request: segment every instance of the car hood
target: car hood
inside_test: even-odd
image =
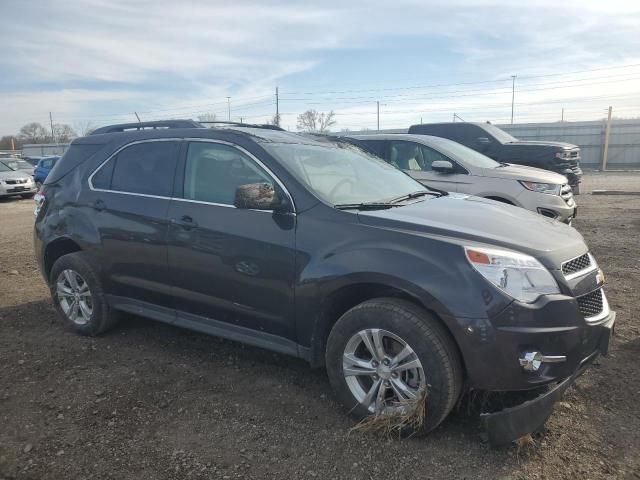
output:
[[[580,147],[575,145],[563,142],[545,141],[530,141],[518,140],[516,141],[508,142],[504,145],[529,146],[535,146],[556,147],[560,149],[575,149]]]
[[[568,181],[566,177],[560,174],[546,170],[527,166],[509,164],[494,168],[483,169],[483,176],[494,178],[502,178],[527,181],[554,184],[564,184]]]
[[[588,249],[581,234],[572,227],[521,208],[483,198],[457,194],[449,195],[421,201],[385,210],[363,211],[358,213],[360,222],[373,227],[441,237],[448,237],[457,243],[464,244],[470,242],[505,248],[526,253],[535,257],[549,268],[558,269],[562,262],[587,252]]]
[[[27,172],[17,171],[12,171],[10,172],[0,172],[0,179],[3,180],[10,180],[27,179],[31,178],[31,174],[25,173]]]

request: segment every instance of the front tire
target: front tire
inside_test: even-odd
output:
[[[51,270],[49,283],[53,302],[66,327],[79,334],[93,336],[100,334],[114,327],[118,319],[116,313],[109,307],[95,268],[88,262],[83,252],[76,252],[62,256],[56,260]]]
[[[401,414],[406,414],[406,405],[416,408],[415,400],[426,397],[426,414],[424,422],[417,433],[426,433],[437,427],[449,413],[460,395],[462,384],[462,365],[455,345],[449,334],[439,322],[425,310],[407,301],[393,298],[381,298],[364,302],[348,311],[339,319],[329,335],[326,352],[326,363],[329,379],[337,397],[355,419],[360,420],[375,414],[393,414],[399,409]]]

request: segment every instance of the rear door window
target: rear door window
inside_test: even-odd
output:
[[[91,179],[93,188],[120,192],[167,197],[171,196],[173,182],[180,146],[180,141],[153,141],[130,145],[111,158],[94,173]]]

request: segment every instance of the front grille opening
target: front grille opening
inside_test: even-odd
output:
[[[569,275],[576,272],[583,270],[591,266],[591,258],[588,253],[584,254],[567,262],[562,265],[562,271],[564,275]]]
[[[603,297],[602,288],[595,291],[577,298],[578,307],[581,314],[586,318],[594,317],[599,314],[603,311]]]

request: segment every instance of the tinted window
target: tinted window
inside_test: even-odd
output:
[[[94,188],[107,190],[111,188],[111,183],[113,172],[113,168],[115,164],[115,158],[111,158],[108,162],[101,167],[92,177],[92,184]]]
[[[273,185],[273,181],[253,160],[237,149],[226,145],[203,142],[193,142],[189,145],[185,167],[184,198],[188,199],[228,205],[234,205],[235,193],[238,186],[253,183],[268,183]]]
[[[358,139],[353,142],[358,146],[360,146],[369,152],[381,158],[385,159],[386,155],[386,140],[366,140]]]
[[[172,192],[172,187],[179,148],[179,142],[173,141],[156,141],[132,145],[124,149],[102,167],[93,177],[93,184],[95,188],[103,188],[117,191],[162,196],[170,196]]]
[[[414,171],[431,171],[431,164],[435,161],[441,160],[450,161],[449,158],[435,150],[418,143],[406,141],[397,141],[395,140],[390,142],[390,163],[400,169]]]

